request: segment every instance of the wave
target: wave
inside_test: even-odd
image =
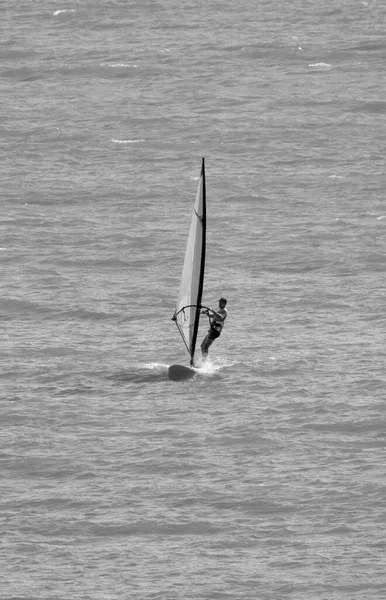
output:
[[[136,63],[114,62],[102,62],[97,64],[94,62],[90,62],[86,64],[74,64],[67,62],[61,64],[57,71],[60,74],[67,77],[99,76],[105,79],[111,79],[134,78],[138,72],[138,75],[150,75],[151,68],[149,68],[140,73],[138,69],[140,67]]]
[[[10,49],[6,49],[2,48],[0,51],[0,59],[3,60],[8,60],[24,58],[29,58],[35,56],[36,54],[37,53],[32,50]]]
[[[103,67],[114,68],[138,68],[138,65],[134,63],[114,63],[102,62],[104,63],[100,63],[100,65],[103,69]]]
[[[42,79],[42,75],[31,70],[26,67],[21,67],[19,68],[6,70],[1,73],[1,76],[7,78],[19,80],[21,82],[29,82],[37,80]]]
[[[146,521],[142,520],[128,524],[124,523],[99,522],[101,523],[91,525],[91,533],[99,537],[132,536],[141,536],[145,535],[158,536],[189,536],[196,535],[200,536],[207,535],[213,535],[220,532],[221,528],[208,521],[199,521],[180,523],[163,523],[155,519]]]
[[[80,308],[78,309],[61,310],[59,311],[52,309],[47,317],[55,317],[56,320],[66,320],[70,317],[75,318],[82,320],[103,320],[114,319],[121,316],[115,313],[108,313],[101,311],[94,311]]]
[[[386,50],[386,43],[383,39],[382,41],[367,41],[361,42],[357,45],[349,47],[348,50],[358,51],[363,52],[377,52]]]
[[[48,314],[50,310],[49,308],[36,302],[15,299],[13,298],[0,298],[0,314],[2,318],[9,318],[13,316],[28,315],[44,314]]]
[[[127,370],[122,371],[110,377],[111,379],[121,383],[138,383],[153,382],[168,379],[168,365],[163,363],[150,363],[146,364],[129,366]]]
[[[116,313],[108,313],[100,311],[94,311],[81,308],[70,308],[68,309],[51,306],[36,302],[11,298],[0,298],[0,315],[2,319],[8,319],[24,317],[34,317],[38,315],[45,319],[50,319],[61,320],[71,318],[69,317],[83,320],[105,320],[118,317]]]
[[[113,138],[111,139],[112,143],[121,144],[130,144],[141,143],[145,141],[145,139],[117,139]]]
[[[312,63],[307,65],[311,68],[314,68],[315,70],[324,71],[330,70],[334,67],[332,65],[328,63],[321,62],[319,63]]]
[[[376,100],[372,101],[367,101],[360,104],[354,108],[349,112],[359,112],[371,114],[386,114],[386,101],[380,100]]]
[[[66,14],[66,15],[75,13],[77,12],[76,9],[58,9],[52,13],[53,16],[57,16]]]
[[[68,266],[72,266],[76,267],[78,266],[97,267],[110,268],[115,269],[119,267],[128,268],[133,264],[125,260],[118,258],[93,259],[88,257],[81,257],[81,256],[77,259],[69,258],[65,258],[59,259],[54,263],[57,265]]]

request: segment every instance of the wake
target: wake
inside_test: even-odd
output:
[[[161,362],[149,362],[129,365],[127,369],[115,374],[111,378],[118,382],[125,383],[147,383],[164,381],[169,380],[169,367],[172,365]],[[193,380],[204,377],[212,377],[231,367],[238,362],[219,358],[213,359],[208,358],[203,364],[196,367],[192,377],[188,380]]]

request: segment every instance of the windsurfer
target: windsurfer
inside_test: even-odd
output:
[[[207,358],[209,348],[215,339],[219,337],[223,328],[225,320],[228,314],[226,307],[227,301],[224,297],[219,299],[219,307],[218,311],[208,308],[202,311],[202,314],[206,314],[209,318],[210,326],[208,333],[204,339],[201,345],[201,350],[203,359]]]

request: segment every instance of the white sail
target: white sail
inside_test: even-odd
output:
[[[176,323],[190,355],[190,365],[194,366],[194,358],[198,329],[204,277],[206,232],[206,200],[204,159],[202,159],[202,165],[192,217],[185,256],[175,315]]]

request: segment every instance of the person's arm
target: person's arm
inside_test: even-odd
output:
[[[220,313],[221,312],[214,311],[213,309],[209,308],[209,310],[212,314],[212,318],[216,318],[214,319],[219,320],[224,321],[227,315],[227,314],[225,311]]]

